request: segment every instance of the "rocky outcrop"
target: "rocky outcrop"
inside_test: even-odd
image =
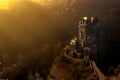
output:
[[[93,80],[98,80],[98,78],[96,74],[93,70],[91,70],[89,63],[87,63],[82,59],[76,59],[65,55],[61,55],[63,56],[60,56],[56,58],[54,63],[53,64],[52,69],[51,67],[50,73],[48,77],[48,80],[79,80],[86,79],[84,80],[89,80],[93,79],[91,80],[95,79]]]

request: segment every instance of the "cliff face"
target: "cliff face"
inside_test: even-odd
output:
[[[108,75],[104,75],[103,72],[102,74],[100,69],[99,69],[94,61],[91,62],[92,65],[91,65],[83,59],[76,59],[64,54],[60,54],[62,55],[55,58],[57,59],[55,59],[53,64],[52,65],[51,70],[50,68],[50,73],[48,75],[47,80],[119,80],[120,78],[120,72],[119,74],[120,69],[119,67],[114,69],[111,68],[111,70],[113,70],[112,73],[116,73],[117,74]]]
[[[93,79],[98,80],[98,78],[96,74],[92,71],[88,63],[87,63],[82,59],[76,59],[68,57],[68,56],[63,55],[61,56],[60,56],[56,58],[54,63],[53,64],[52,69],[51,67],[50,73],[48,77],[48,80],[52,79],[55,80],[77,80],[81,79],[79,80],[83,79],[88,80]]]

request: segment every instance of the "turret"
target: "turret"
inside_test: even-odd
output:
[[[83,19],[79,21],[79,40],[82,48],[83,46],[84,48],[86,41],[86,28],[85,30],[86,26],[85,28],[86,24],[86,22],[88,18],[87,17],[83,17]]]

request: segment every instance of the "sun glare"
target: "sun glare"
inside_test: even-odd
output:
[[[11,5],[15,2],[18,2],[20,0],[0,0],[0,9],[9,9]]]
[[[25,0],[0,0],[0,9],[9,9],[11,5],[15,2],[23,1]],[[50,2],[52,0],[47,1],[49,0],[29,0],[27,1],[31,1],[41,5],[41,6],[45,6],[46,4],[46,2]]]
[[[11,1],[9,0],[0,0],[0,9],[8,9]]]

